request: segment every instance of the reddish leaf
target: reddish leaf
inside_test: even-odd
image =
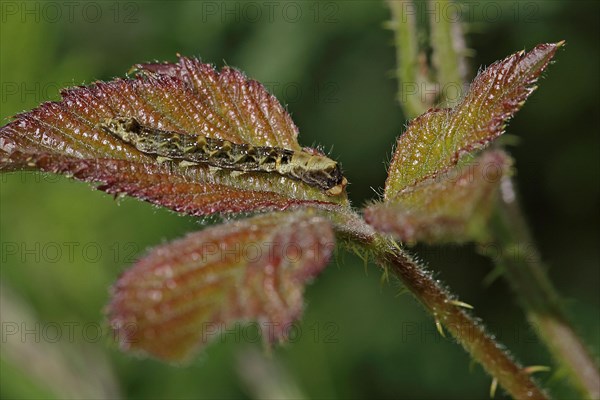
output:
[[[489,151],[468,164],[457,166],[443,175],[425,180],[407,189],[397,196],[394,202],[373,204],[365,210],[365,220],[380,232],[391,233],[400,240],[410,242],[457,242],[482,239],[485,234],[485,225],[490,215],[497,191],[503,177],[507,175],[511,165],[509,156],[500,151]]]
[[[397,148],[390,166],[384,194],[384,203],[376,203],[365,210],[365,219],[378,230],[393,234],[403,241],[460,241],[481,239],[500,177],[507,173],[510,165],[508,157],[501,152],[492,152],[477,159],[478,165],[456,167],[462,157],[485,147],[489,142],[504,132],[505,124],[520,108],[535,88],[534,84],[563,42],[555,44],[541,44],[528,53],[520,52],[492,65],[476,77],[464,99],[453,109],[434,109],[411,121],[406,132],[398,139]],[[499,173],[497,182],[486,179],[485,165],[494,165]]]
[[[270,95],[260,82],[249,80],[239,71],[229,67],[224,67],[218,74],[210,64],[202,64],[199,60],[180,57],[178,64],[167,63],[138,64],[134,67],[139,73],[151,75],[158,74],[176,77],[187,84],[197,96],[201,98],[208,111],[200,110],[200,114],[205,115],[212,113],[216,114],[214,118],[217,125],[225,125],[221,138],[240,143],[249,143],[259,146],[279,147],[294,150],[302,150],[297,141],[298,130],[291,118],[274,96]]]
[[[204,165],[180,167],[175,161],[159,165],[155,159],[99,128],[98,124],[107,118],[119,116],[134,117],[147,127],[182,132],[257,146],[279,147],[297,151],[302,150],[296,139],[298,131],[287,113],[272,95],[259,83],[248,79],[239,71],[226,67],[219,73],[210,66],[191,59],[181,58],[178,64],[139,65],[142,72],[136,79],[118,79],[107,83],[99,82],[87,87],[72,88],[62,92],[63,101],[45,103],[33,111],[17,116],[15,120],[0,129],[0,172],[22,169],[37,169],[70,175],[78,179],[101,183],[101,189],[133,196],[179,211],[199,215],[217,212],[252,211],[268,209],[283,209],[295,204],[311,204],[348,205],[345,190],[338,196],[327,195],[320,189],[275,173],[230,171],[223,169],[217,171]]]
[[[493,64],[475,78],[469,91],[461,103],[451,109],[434,109],[410,122],[406,132],[399,137],[386,182],[384,197],[387,202],[395,202],[399,194],[418,183],[442,173],[457,164],[461,156],[484,147],[492,140],[504,132],[505,124],[520,108],[535,88],[534,84],[563,42],[555,44],[541,44],[528,53],[523,51],[512,55],[502,61]]]
[[[240,213],[252,209],[281,209],[309,203],[327,208],[328,204],[315,201],[294,199],[272,191],[257,191],[238,190],[230,186],[219,184],[193,183],[200,180],[194,174],[201,174],[204,170],[189,170],[190,180],[184,176],[171,173],[172,169],[166,165],[133,163],[122,160],[101,159],[91,160],[42,154],[31,157],[22,153],[12,153],[11,161],[21,158],[21,163],[28,163],[43,171],[68,175],[80,180],[100,183],[98,189],[114,195],[124,193],[154,204],[166,207],[178,212],[198,216],[220,212]]]
[[[267,341],[284,340],[290,324],[300,316],[303,306],[302,296],[305,283],[318,274],[327,263],[333,250],[334,235],[328,221],[308,209],[300,212],[273,213],[209,228],[156,248],[123,274],[114,288],[112,300],[108,308],[109,319],[124,349],[139,351],[165,360],[178,361],[188,359],[194,350],[232,327],[235,321],[257,321]]]

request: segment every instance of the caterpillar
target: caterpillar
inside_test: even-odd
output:
[[[134,117],[116,117],[106,119],[98,125],[102,130],[133,146],[143,153],[155,156],[159,160],[176,160],[181,167],[201,164],[234,171],[274,173],[297,180],[324,191],[327,195],[334,196],[341,194],[347,183],[338,163],[324,156],[301,151],[295,151],[283,148],[234,143],[230,141],[193,134],[170,131],[144,126]]]

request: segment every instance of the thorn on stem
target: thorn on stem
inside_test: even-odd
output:
[[[494,398],[495,396],[498,384],[498,382],[497,378],[493,378],[493,379],[490,386],[490,394],[489,392],[490,398]]]
[[[399,291],[396,296],[397,297],[399,297],[405,294],[409,294],[411,292],[405,287],[401,287]]]
[[[439,321],[436,316],[435,320],[435,324],[438,332],[441,336],[445,338],[446,336],[442,325],[440,321]]]
[[[488,287],[500,277],[505,273],[504,269],[498,266],[497,266],[484,277],[483,282],[484,287]]]
[[[534,366],[529,366],[524,368],[523,370],[526,374],[530,375],[537,372],[546,372],[551,371],[551,368],[549,366],[537,365],[532,365]]]
[[[449,302],[449,303],[459,307],[461,307],[469,309],[474,309],[474,307],[468,303],[457,300],[453,300]]]
[[[389,270],[386,265],[386,267],[383,268],[383,272],[381,278],[381,282],[382,286],[384,283],[389,283]]]

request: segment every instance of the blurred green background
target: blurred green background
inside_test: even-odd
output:
[[[259,397],[287,392],[306,398],[485,398],[491,381],[479,367],[470,367],[468,356],[454,342],[439,337],[431,320],[409,295],[398,296],[399,285],[380,284],[380,271],[349,255],[340,255],[308,289],[306,311],[301,325],[302,333],[291,343],[266,354],[260,345],[231,334],[213,344],[188,367],[179,368],[122,354],[116,347],[102,317],[111,284],[133,260],[151,246],[202,228],[201,221],[176,215],[132,199],[118,201],[81,183],[28,172],[0,176],[2,344],[0,391],[1,398],[218,398]],[[302,145],[320,144],[344,165],[354,206],[364,205],[383,185],[393,143],[407,123],[395,99],[395,57],[391,32],[382,28],[390,13],[379,1],[313,2],[162,1],[142,2],[1,2],[1,120],[46,101],[59,99],[58,88],[121,76],[135,63],[154,60],[175,60],[175,54],[194,55],[218,66],[232,65],[266,84],[288,108],[301,132]],[[599,295],[599,83],[600,3],[593,1],[511,1],[499,2],[466,2],[467,44],[476,51],[470,61],[472,71],[516,51],[543,42],[566,40],[567,44],[528,103],[507,129],[521,140],[509,150],[516,158],[517,176],[525,210],[552,279],[568,300],[568,311],[597,356],[600,338]],[[528,326],[507,285],[501,279],[486,287],[482,282],[493,266],[470,246],[419,248],[419,256],[465,301],[476,306],[476,312],[524,364],[550,364],[549,356]],[[560,398],[573,397],[558,373],[538,376]]]

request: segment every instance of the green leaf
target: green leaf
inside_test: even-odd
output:
[[[503,133],[507,121],[518,111],[535,88],[535,83],[563,42],[553,44],[541,44],[528,53],[522,51],[490,66],[476,77],[462,102],[452,109],[433,109],[410,122],[406,132],[399,137],[389,170],[385,188],[384,196],[385,202],[395,202],[401,193],[424,181],[435,177],[456,165],[462,156],[484,147],[491,141]]]
[[[488,151],[471,162],[462,164],[435,178],[430,178],[404,191],[395,198],[394,202],[373,204],[365,210],[365,220],[378,231],[392,234],[401,241],[438,243],[443,242],[458,242],[483,239],[486,234],[486,224],[490,216],[498,190],[503,178],[508,175],[511,163],[508,155],[501,151]]]
[[[232,328],[236,321],[256,321],[268,343],[285,339],[291,324],[302,314],[304,286],[326,266],[334,249],[334,236],[330,223],[310,209],[304,211],[272,213],[209,228],[153,249],[122,276],[113,289],[112,300],[107,311],[111,326],[115,329],[122,348],[147,354],[167,361],[186,361],[194,351]]]

